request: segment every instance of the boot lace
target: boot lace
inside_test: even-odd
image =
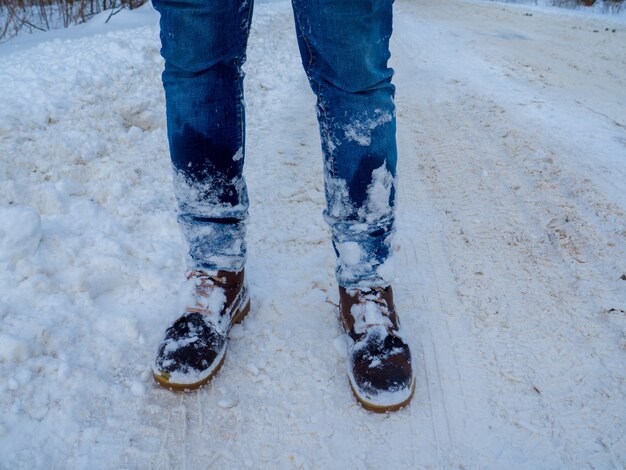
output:
[[[358,334],[364,333],[370,328],[379,326],[384,328],[388,331],[393,327],[393,323],[390,317],[390,311],[386,300],[382,297],[386,289],[379,287],[374,287],[364,291],[359,291],[359,302],[353,305],[350,312],[354,318],[354,331]]]
[[[195,302],[195,306],[188,306],[185,310],[189,313],[213,314],[219,312],[225,300],[224,288],[226,284],[226,279],[202,270],[192,270],[187,275],[187,280],[194,280],[195,284],[195,290],[193,296]]]

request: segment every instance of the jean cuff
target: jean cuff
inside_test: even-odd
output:
[[[358,288],[387,287],[394,276],[392,257],[393,219],[388,219],[377,223],[340,222],[332,224],[333,244],[337,257],[336,277],[339,285],[348,288]]]
[[[227,221],[216,219],[207,219],[182,215],[178,219],[189,245],[188,269],[239,271],[244,267],[246,256],[245,233],[245,221]]]

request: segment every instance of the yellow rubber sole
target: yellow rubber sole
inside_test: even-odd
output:
[[[359,395],[351,381],[350,386],[352,390],[354,396],[361,406],[366,410],[378,413],[383,413],[397,411],[404,407],[408,405],[412,399],[415,391],[416,386],[416,382],[414,377],[411,386],[411,390],[409,396],[404,400],[402,402],[389,405],[380,405],[370,402],[366,399]]]
[[[172,391],[181,392],[193,391],[200,388],[209,382],[220,370],[225,360],[226,350],[224,350],[224,353],[217,364],[208,376],[197,382],[188,384],[182,384],[170,382],[168,373],[158,374],[153,371],[153,378],[159,385]],[[245,304],[233,317],[231,321],[231,327],[235,324],[241,323],[248,314],[250,310],[250,300],[248,299]]]

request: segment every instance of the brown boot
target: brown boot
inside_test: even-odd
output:
[[[243,319],[250,309],[250,302],[244,278],[244,271],[236,272],[221,271],[210,273],[199,269],[188,273],[188,279],[195,283],[195,291],[192,304],[187,307],[185,313],[174,322],[166,331],[165,336],[159,347],[153,368],[153,376],[160,385],[175,390],[190,390],[198,388],[209,381],[219,370],[224,360],[230,328]]]
[[[340,286],[340,318],[344,330],[351,340],[348,350],[348,375],[354,395],[364,408],[377,412],[395,411],[408,404],[414,392],[415,386],[411,354],[408,344],[404,341],[400,331],[391,288],[349,289]]]

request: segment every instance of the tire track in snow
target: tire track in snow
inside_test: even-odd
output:
[[[165,465],[165,468],[170,468],[170,463],[169,456],[166,450],[166,445],[168,438],[170,430],[171,421],[171,417],[172,409],[165,411],[167,417],[166,421],[160,433],[160,440],[159,447],[157,451],[154,455],[154,461],[150,462],[150,466],[156,469],[163,468],[159,465]],[[157,408],[157,415],[163,409]],[[160,428],[157,426],[153,425],[156,429]]]
[[[527,459],[523,451],[507,441],[504,422],[499,424],[500,429],[493,430],[495,422],[485,393],[484,374],[480,369],[480,361],[476,355],[477,348],[463,304],[455,287],[458,281],[451,264],[451,258],[442,244],[449,234],[443,210],[438,214],[433,210],[440,205],[427,193],[427,182],[420,170],[423,166],[423,154],[429,155],[433,171],[439,171],[440,162],[448,160],[452,154],[461,158],[463,141],[452,138],[439,125],[457,116],[443,114],[440,109],[432,108],[430,113],[422,113],[424,96],[408,90],[415,90],[425,83],[422,77],[417,84],[412,80],[425,72],[415,65],[421,62],[406,46],[414,42],[402,33],[410,31],[411,19],[404,18],[396,28],[396,58],[402,64],[397,74],[399,115],[399,129],[402,129],[402,116],[409,122],[415,122],[410,132],[400,133],[400,142],[414,159],[409,160],[410,169],[403,169],[400,174],[405,178],[401,184],[411,181],[410,194],[401,194],[401,199],[419,218],[420,226],[426,228],[416,240],[421,249],[413,244],[413,249],[422,253],[414,258],[419,270],[427,266],[425,276],[429,281],[426,287],[433,290],[423,295],[423,301],[429,311],[429,333],[424,340],[425,362],[429,377],[429,391],[436,399],[433,404],[433,421],[439,445],[446,448],[445,453],[451,462],[475,465],[479,462],[491,461],[509,465],[515,460],[519,463]],[[418,139],[419,131],[424,124],[426,128],[425,141]],[[501,448],[499,456],[493,455],[495,441]],[[463,352],[463,362],[459,363],[459,346]],[[402,90],[407,90],[406,95],[402,97]],[[457,125],[453,120],[449,125]],[[468,400],[473,404],[468,408]]]
[[[505,252],[506,248],[488,247],[503,241],[498,234],[498,226],[490,227],[490,223],[507,221],[515,236],[508,241],[511,250],[531,254],[530,260],[543,259],[548,262],[536,266],[511,256],[503,275],[514,280],[516,272],[528,272],[528,280],[520,284],[521,291],[534,292],[534,299],[525,301],[530,313],[543,311],[550,316],[536,317],[545,327],[553,323],[552,331],[563,336],[557,341],[569,348],[576,344],[575,349],[587,352],[586,356],[593,357],[593,345],[586,340],[587,331],[601,331],[592,323],[594,318],[583,310],[595,308],[575,284],[576,278],[591,282],[607,277],[606,268],[595,271],[584,268],[577,259],[581,256],[589,258],[589,251],[584,247],[597,245],[594,228],[569,224],[570,237],[582,248],[573,253],[568,246],[563,247],[545,238],[546,222],[555,216],[564,220],[584,220],[574,216],[577,203],[572,204],[543,184],[544,189],[537,198],[533,193],[532,179],[514,164],[503,166],[493,164],[493,157],[503,151],[498,144],[483,145],[479,142],[487,142],[490,134],[486,133],[477,138],[476,127],[465,116],[445,131],[450,135],[458,134],[453,140],[472,142],[471,152],[482,156],[480,167],[489,174],[490,187],[498,197],[498,204],[485,212],[487,220],[483,230],[466,217],[473,217],[474,207],[489,207],[490,196],[480,191],[470,197],[468,192],[461,198],[455,196],[448,200],[447,207],[453,207],[452,218],[456,232],[463,230],[465,235],[452,242],[455,251],[474,251],[479,245],[490,261],[479,263],[474,270],[492,271],[498,270],[497,253]],[[446,169],[432,180],[441,185],[438,192],[443,197],[463,179],[467,181],[475,162],[468,165],[463,160],[456,163],[454,179],[448,179],[451,173]],[[485,297],[472,293],[471,268],[461,266],[455,270],[460,279],[465,278],[463,289],[470,306],[478,312],[490,309]],[[528,418],[516,417],[514,412],[510,418],[531,434],[542,435],[539,424],[528,424]],[[505,304],[512,304],[517,299],[523,300],[517,292],[508,292]],[[432,163],[442,169],[443,154],[434,153]],[[519,190],[512,192],[506,191],[511,175]],[[561,435],[567,432],[558,419],[552,424]],[[475,108],[471,114],[475,123],[481,108]],[[563,358],[564,366],[574,360],[579,362],[581,358]],[[518,320],[511,318],[518,326],[515,330],[524,331]],[[599,356],[596,363],[606,368],[604,360]],[[435,108],[430,108],[429,116],[438,112]],[[532,242],[534,234],[540,234],[540,238]],[[533,346],[529,351],[542,351]],[[518,375],[520,371],[513,370],[512,375]],[[546,392],[548,387],[538,386]],[[486,295],[490,291],[483,286]],[[465,201],[460,206],[457,201]],[[486,236],[480,237],[482,231]]]
[[[620,217],[593,187],[581,191],[564,187],[563,180],[579,186],[574,167],[566,169],[558,164],[566,147],[536,131],[533,127],[511,119],[502,108],[471,86],[455,79],[456,69],[436,60],[424,60],[425,56],[441,53],[453,65],[455,49],[442,38],[428,32],[429,25],[423,24],[425,32],[417,33],[415,18],[405,15],[400,20],[395,32],[408,33],[399,42],[414,64],[422,64],[406,75],[415,90],[431,88],[430,94],[416,92],[420,99],[412,103],[417,121],[418,157],[422,165],[423,181],[432,196],[432,203],[444,214],[442,240],[451,260],[450,271],[460,290],[461,305],[473,318],[468,333],[476,335],[483,356],[488,351],[496,357],[484,356],[487,374],[501,390],[488,397],[490,408],[505,416],[507,433],[520,443],[522,452],[540,458],[544,466],[557,467],[568,461],[573,465],[583,464],[589,454],[576,449],[574,442],[589,442],[594,438],[572,435],[573,423],[580,419],[562,404],[564,400],[577,402],[584,396],[582,408],[592,421],[599,410],[610,421],[616,418],[617,401],[612,408],[597,409],[598,399],[592,387],[567,388],[581,373],[596,377],[598,364],[614,396],[624,396],[614,371],[620,370],[618,355],[603,354],[597,346],[616,348],[614,325],[603,326],[598,320],[599,302],[593,298],[585,299],[586,286],[593,288],[607,301],[620,302],[617,281],[606,282],[619,274],[615,260],[605,259],[609,269],[588,255],[610,239]],[[568,212],[570,220],[565,242],[581,243],[582,254],[587,253],[588,262],[581,264],[573,258],[568,245],[555,244],[546,238],[546,223],[556,216],[567,220]],[[538,162],[525,158],[518,148],[543,147],[554,153],[554,161]],[[619,427],[603,431],[602,441],[615,443]],[[405,45],[419,43],[426,52],[417,53]],[[581,224],[594,206],[593,224]],[[544,347],[560,359],[546,361]],[[607,456],[600,449],[595,450],[597,463]],[[557,452],[563,445],[571,447],[568,452]],[[489,70],[482,79],[489,84]],[[498,260],[508,253],[506,264]],[[400,60],[405,71],[407,60]],[[593,357],[594,366],[585,357]]]
[[[469,436],[490,436],[485,424],[492,420],[486,403],[480,378],[469,374],[476,366],[469,353],[475,349],[468,326],[458,314],[464,309],[459,303],[454,287],[456,282],[449,268],[449,262],[441,244],[441,235],[445,230],[429,205],[429,197],[418,180],[415,163],[410,157],[416,151],[415,144],[411,140],[412,130],[401,131],[399,135],[399,145],[405,164],[400,160],[401,170],[399,219],[398,242],[408,261],[407,266],[400,266],[399,272],[407,273],[402,282],[414,288],[401,290],[402,295],[408,296],[415,312],[422,316],[420,337],[423,348],[423,371],[418,372],[425,377],[425,383],[420,384],[427,394],[432,432],[432,442],[437,451],[437,457],[432,465],[477,465],[481,461],[480,452],[486,450]],[[461,343],[466,357],[459,362],[457,347]],[[465,388],[470,385],[472,392],[469,398],[473,405],[472,409],[468,409],[468,397]],[[455,323],[454,334],[451,330],[450,322]],[[399,106],[405,106],[400,96],[398,102]],[[417,215],[418,223],[410,220]],[[418,434],[415,439],[422,440],[423,436]]]

